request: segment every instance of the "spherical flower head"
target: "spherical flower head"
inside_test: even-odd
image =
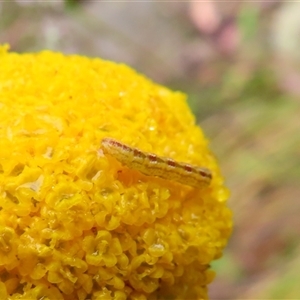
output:
[[[228,195],[216,160],[208,148],[208,143],[188,107],[184,94],[172,91],[154,83],[122,64],[74,55],[67,56],[49,51],[33,54],[18,54],[8,52],[5,45],[0,50],[0,299],[207,299],[207,286],[215,275],[209,267],[211,261],[220,257],[231,233],[232,223],[231,213],[226,205]],[[164,171],[167,157],[176,161],[207,168],[212,174],[211,182],[198,188],[178,181],[155,176]],[[101,141],[106,138],[112,138],[143,153],[139,164],[146,170],[150,165],[146,158],[149,152],[165,158],[158,165],[158,173],[144,174],[133,164],[122,164],[115,155],[104,152]]]

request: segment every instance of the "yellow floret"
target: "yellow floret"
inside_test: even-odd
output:
[[[207,285],[213,280],[214,274],[209,267],[211,261],[220,257],[230,235],[232,225],[231,214],[226,205],[228,195],[217,162],[208,149],[208,143],[186,104],[185,95],[155,84],[124,65],[98,59],[91,59],[74,55],[67,56],[49,51],[33,54],[8,53],[5,45],[0,50],[0,299],[9,299],[207,299]],[[213,179],[209,187],[199,189],[163,179],[145,175],[120,164],[117,160],[101,151],[101,140],[107,136],[134,147],[183,162],[205,167],[212,171]]]

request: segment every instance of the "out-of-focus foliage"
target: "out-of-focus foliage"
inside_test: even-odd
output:
[[[14,51],[35,51],[46,48],[67,53],[77,53],[125,62],[155,80],[190,94],[189,102],[200,123],[212,141],[211,147],[218,156],[232,194],[230,205],[234,212],[235,230],[225,256],[213,265],[219,274],[210,288],[211,299],[298,299],[299,295],[297,267],[299,263],[300,209],[300,168],[299,101],[300,91],[299,22],[300,4],[288,1],[236,2],[199,1],[165,2],[116,2],[94,1],[50,2],[27,2],[21,0],[1,3],[0,41],[10,43]],[[76,9],[70,9],[72,3]]]

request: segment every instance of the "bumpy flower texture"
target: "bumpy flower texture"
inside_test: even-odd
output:
[[[49,51],[32,54],[20,54],[9,52],[7,46],[1,46],[0,51],[0,299],[119,299],[208,299],[207,286],[215,276],[209,265],[211,261],[220,257],[230,235],[232,226],[232,215],[226,204],[228,195],[216,160],[208,149],[207,142],[189,109],[184,95],[156,84],[138,74],[126,65],[74,55],[67,56]],[[211,169],[213,177],[210,185],[198,189],[173,181],[143,174],[138,171],[122,165],[113,157],[101,151],[101,140],[107,137],[114,138],[121,142],[151,153]]]

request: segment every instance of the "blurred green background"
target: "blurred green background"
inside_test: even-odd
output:
[[[200,125],[211,142],[211,148],[218,158],[228,185],[232,193],[229,204],[234,213],[235,228],[231,239],[221,259],[212,264],[218,276],[210,286],[211,300],[226,299],[300,299],[299,273],[300,261],[300,81],[300,2],[280,1],[181,1],[177,2],[131,1],[38,1],[0,1],[0,43],[10,43],[12,52],[32,52],[48,49],[123,62],[156,81],[173,89],[185,91],[189,96],[188,101]]]

